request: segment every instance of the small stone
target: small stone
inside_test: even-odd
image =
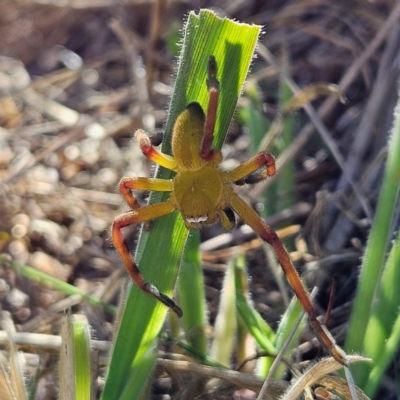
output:
[[[61,280],[65,282],[69,277],[71,272],[71,268],[67,265],[61,263],[54,258],[42,252],[37,252],[33,253],[30,257],[29,262],[30,265],[38,270]]]
[[[7,302],[14,311],[18,311],[19,310],[28,304],[29,300],[29,296],[27,294],[16,288],[12,288],[6,297]]]

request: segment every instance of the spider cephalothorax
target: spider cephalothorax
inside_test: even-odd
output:
[[[273,155],[263,152],[243,163],[231,171],[224,172],[217,169],[223,159],[220,150],[212,149],[213,135],[218,108],[219,86],[215,57],[210,56],[208,67],[208,75],[207,84],[209,92],[209,102],[206,116],[199,103],[191,103],[179,115],[174,125],[172,137],[172,149],[173,157],[158,152],[152,144],[148,135],[141,129],[135,132],[135,136],[143,153],[151,160],[166,168],[176,172],[176,176],[170,180],[150,178],[123,178],[120,183],[120,190],[126,201],[133,210],[116,217],[112,226],[112,237],[114,244],[134,283],[145,292],[156,298],[181,316],[183,312],[172,299],[162,293],[153,285],[145,281],[132,256],[121,231],[126,226],[154,219],[175,211],[179,211],[187,228],[194,229],[213,224],[219,219],[226,230],[233,229],[235,223],[234,212],[240,216],[262,239],[271,245],[284,271],[289,282],[310,318],[310,322],[321,342],[341,364],[347,364],[347,357],[336,344],[325,327],[318,322],[311,300],[296,271],[285,248],[274,230],[267,225],[252,208],[235,193],[231,186],[258,182],[276,173]],[[131,191],[133,189],[167,192],[171,193],[167,201],[142,207],[138,203]]]

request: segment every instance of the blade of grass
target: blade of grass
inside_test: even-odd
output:
[[[248,128],[251,145],[251,155],[256,155],[260,143],[265,135],[269,130],[271,124],[270,123],[262,111],[262,102],[259,93],[259,89],[254,82],[246,87],[246,94],[250,101],[240,108],[238,116],[239,121]],[[276,202],[270,200],[276,198],[276,186],[272,186],[268,191],[259,196],[261,208],[259,212],[262,217],[265,218],[270,215],[274,214]]]
[[[150,398],[151,379],[155,361],[156,361],[156,354],[154,351],[150,351],[142,356],[132,371],[128,381],[120,398],[123,399],[135,399],[146,400]]]
[[[240,317],[260,348],[271,354],[277,354],[286,342],[291,331],[303,309],[297,297],[293,297],[286,310],[279,324],[276,334],[254,308],[249,304],[247,300],[237,287],[236,295],[237,309]],[[257,369],[259,375],[264,377],[268,375],[272,364],[274,360],[268,357],[262,357],[259,362]],[[305,322],[303,317],[301,325],[294,335],[294,340],[292,340],[285,353],[284,356],[288,357],[293,349],[297,344]],[[283,374],[285,367],[279,367],[275,376],[279,378]],[[240,279],[236,281],[240,282]]]
[[[232,260],[225,273],[221,293],[218,311],[214,327],[214,339],[211,348],[211,357],[218,362],[226,366],[230,366],[230,362],[232,358],[233,346],[236,333],[237,323],[236,325],[235,294],[235,285],[234,260]]]
[[[397,314],[397,317],[393,325],[391,333],[389,337],[385,341],[385,345],[382,350],[382,353],[375,359],[373,363],[373,367],[363,388],[365,392],[370,398],[374,398],[376,392],[381,381],[383,375],[387,368],[389,364],[393,359],[398,351],[400,342],[400,314]]]
[[[237,292],[237,309],[240,316],[246,327],[252,335],[255,340],[260,347],[264,350],[272,354],[276,354],[276,350],[274,344],[275,334],[267,323],[263,319],[253,307],[248,304],[246,299],[241,292]]]
[[[400,292],[397,285],[400,281],[400,236],[398,236],[392,248],[382,276],[377,305],[370,319],[364,341],[364,352],[373,358],[372,368],[364,387],[366,394],[372,398],[387,367],[391,360],[395,357],[400,341],[400,317],[399,313],[400,301]]]
[[[282,211],[283,209],[291,207],[294,202],[292,197],[289,194],[293,192],[294,184],[294,164],[292,161],[281,167],[281,176],[279,180],[277,180],[278,187],[277,194],[277,207],[276,211]],[[292,114],[289,114],[285,119],[282,129],[278,152],[279,155],[286,151],[287,149],[293,141],[293,136],[294,118]],[[292,96],[292,92],[285,80],[285,76],[289,75],[289,70],[290,68],[288,62],[283,63],[283,73],[281,74],[280,85],[280,101],[282,108],[289,101]],[[288,243],[284,244],[288,246]]]
[[[285,339],[285,342],[281,344],[277,343],[280,347],[277,356],[274,358],[272,363],[268,370],[268,374],[266,379],[258,395],[257,400],[262,399],[267,391],[273,376],[278,374],[277,370],[281,364],[284,355],[288,354],[292,341],[296,334],[296,332],[299,332],[299,327],[303,320],[306,312],[302,309],[297,319],[291,328],[290,332]],[[291,302],[294,303],[294,301]]]
[[[218,368],[227,368],[227,367],[217,362],[207,355],[199,352],[195,349],[182,341],[177,341],[165,332],[161,332],[160,337],[168,343],[175,344],[177,348],[183,349],[191,358],[198,360],[202,364]]]
[[[304,327],[305,321],[305,315],[302,319],[294,334],[292,335],[292,331],[298,320],[303,311],[301,304],[298,299],[294,296],[288,306],[279,324],[274,344],[275,348],[275,353],[279,353],[287,342],[289,336],[293,336],[291,338],[290,344],[285,349],[284,357],[289,357],[291,352],[298,344],[299,338]],[[259,363],[258,370],[258,374],[261,376],[267,376],[274,360],[270,358],[265,358]],[[287,368],[282,363],[276,370],[274,374],[274,378],[281,378]]]
[[[204,281],[199,248],[200,242],[200,235],[199,231],[193,231],[189,236],[185,250],[184,258],[181,268],[179,282],[179,294],[180,304],[184,313],[183,318],[183,326],[185,333],[186,340],[188,341],[189,345],[201,353],[206,354],[207,348],[207,344],[205,332],[206,320],[205,321],[206,314],[205,310],[206,306],[204,290]]]
[[[277,335],[276,346],[278,352],[282,348],[287,341],[291,331],[298,320],[303,311],[302,305],[299,301],[295,295],[291,301],[284,314],[279,324],[276,335]],[[290,346],[288,346],[284,356],[289,357],[293,349],[298,346],[301,334],[304,329],[306,321],[306,315],[304,315],[295,333],[292,338]],[[280,373],[275,374],[275,377],[282,375],[283,371],[279,369]],[[310,295],[314,297],[312,292]]]
[[[271,136],[271,130],[275,132],[273,142],[273,147],[272,154],[276,157],[285,151],[288,146],[293,142],[293,123],[294,119],[292,115],[288,113],[282,120],[282,115],[279,113],[273,122],[267,120],[263,111],[262,113],[262,103],[257,85],[254,82],[246,86],[246,93],[250,101],[241,108],[239,115],[240,119],[248,128],[251,139],[252,154],[256,154],[259,150],[261,143]],[[260,197],[260,201],[264,207],[260,214],[264,218],[274,214],[290,206],[294,201],[287,195],[292,191],[294,182],[293,171],[293,162],[280,168],[280,173],[282,178],[271,184],[268,190],[263,192]],[[282,71],[280,79],[279,95],[280,109],[283,110],[285,106],[293,96],[291,91],[285,80],[289,73],[289,64],[286,60],[281,67]]]
[[[91,392],[91,365],[90,342],[90,331],[88,323],[85,317],[77,315],[72,318],[72,330],[74,354],[74,364],[76,400],[89,400]]]
[[[27,265],[24,265],[10,260],[6,257],[0,254],[0,264],[6,267],[14,270],[26,278],[46,286],[64,293],[69,296],[74,295],[80,295],[84,299],[93,305],[103,307],[108,312],[114,315],[116,311],[115,307],[91,296],[72,285],[66,283],[60,280]]]
[[[198,14],[190,13],[184,31],[184,37],[176,81],[166,124],[165,137],[162,150],[167,154],[171,153],[170,141],[173,124],[178,114],[192,101],[197,101],[205,109],[208,97],[206,85],[206,69],[209,56],[214,55],[219,66],[217,76],[221,82],[221,92],[219,109],[215,132],[214,148],[221,147],[230,123],[234,109],[250,64],[260,28],[218,18],[212,11],[203,10]],[[115,344],[102,397],[103,400],[116,399],[137,399],[131,379],[139,367],[140,359],[155,347],[155,341],[161,329],[167,310],[163,305],[149,297],[135,287],[131,287]],[[155,220],[149,232],[141,232],[136,255],[136,260],[146,279],[168,295],[172,295],[184,246],[187,236],[187,231],[184,227],[182,219],[176,212],[165,217]],[[174,174],[159,167],[156,178],[171,179]],[[149,203],[155,203],[165,199],[162,194],[152,192]]]
[[[245,363],[241,369],[242,372],[253,373],[253,364],[245,362],[256,353],[256,343],[253,337],[250,333],[242,319],[239,316],[237,310],[238,308],[236,304],[237,324],[237,340],[236,361],[237,365],[241,365]],[[246,273],[246,262],[244,253],[241,253],[236,257],[234,267],[235,265],[235,285],[236,293],[240,292],[245,299],[250,299],[250,295],[248,287],[248,281]]]
[[[348,333],[345,344],[345,349],[347,353],[362,351],[369,319],[373,311],[373,304],[374,300],[380,280],[389,242],[392,236],[393,230],[393,221],[398,200],[400,182],[400,99],[395,109],[395,115],[394,126],[388,144],[388,157],[376,212],[363,260],[355,301],[350,320]],[[362,385],[367,375],[365,365],[361,364],[353,367],[354,377],[358,385]]]
[[[269,129],[270,123],[262,110],[263,104],[261,89],[257,83],[253,81],[251,81],[246,84],[244,93],[245,99],[243,100],[236,116],[238,122],[246,126],[250,136],[250,149],[252,155],[257,153],[258,146]]]

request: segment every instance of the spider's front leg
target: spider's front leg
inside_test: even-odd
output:
[[[238,185],[250,184],[257,183],[266,178],[275,175],[276,171],[276,166],[274,157],[270,154],[265,152],[262,152],[241,164],[231,171],[227,172],[221,173],[222,178],[225,183],[234,183]],[[265,169],[258,171],[261,167],[265,167]]]
[[[153,145],[152,140],[146,132],[142,129],[138,129],[134,135],[137,140],[143,154],[148,158],[154,162],[164,167],[173,171],[177,171],[177,164],[174,158],[168,155],[162,153],[157,150]],[[153,138],[153,142],[157,141],[157,138]]]
[[[214,56],[210,56],[208,63],[208,78],[206,82],[209,94],[209,98],[206,117],[205,122],[204,130],[204,134],[200,151],[200,157],[206,160],[211,160],[213,157],[213,153],[212,146],[214,135],[214,130],[216,122],[217,116],[218,105],[219,97],[219,82],[216,77],[217,73],[217,64]]]
[[[121,179],[119,185],[119,189],[125,200],[129,206],[133,209],[138,209],[140,206],[135,197],[132,193],[131,190],[159,191],[164,192],[171,192],[173,188],[172,180],[168,180],[152,178],[141,178],[125,177]]]
[[[337,361],[343,365],[348,365],[348,360],[346,355],[342,349],[337,345],[334,339],[324,325],[318,321],[310,296],[303,284],[296,270],[293,265],[288,252],[274,230],[259,217],[257,213],[242,200],[233,190],[229,189],[226,194],[227,199],[230,205],[237,214],[266,242],[271,245],[280,264],[288,280],[296,295],[301,303],[303,308],[309,316],[310,322],[318,338],[323,345],[333,356]]]
[[[112,239],[115,247],[127,270],[133,282],[143,291],[157,299],[175,312],[179,316],[183,315],[182,311],[171,298],[162,293],[153,285],[145,281],[132,256],[123,235],[121,231],[124,227],[154,219],[168,214],[176,210],[170,202],[163,202],[152,205],[148,205],[117,216],[112,225]],[[128,182],[129,182],[129,179],[125,178]],[[133,196],[131,197],[136,201]]]

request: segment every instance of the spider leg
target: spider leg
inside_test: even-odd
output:
[[[164,202],[153,205],[148,205],[128,212],[119,216],[117,216],[112,225],[112,238],[114,245],[128,272],[133,282],[143,291],[157,299],[175,312],[179,316],[183,315],[182,311],[172,299],[162,293],[153,285],[145,281],[132,256],[121,230],[127,226],[157,218],[170,213],[176,210],[170,202]]]
[[[168,155],[162,153],[155,149],[149,136],[144,130],[138,129],[134,134],[142,151],[144,155],[154,162],[168,169],[175,171],[177,170],[177,164],[174,158]]]
[[[219,96],[219,82],[216,77],[217,69],[217,64],[214,56],[210,56],[208,63],[208,78],[206,82],[209,93],[209,98],[204,131],[204,135],[201,147],[200,154],[201,157],[206,160],[209,160],[213,159],[212,142],[213,144],[214,131],[217,115],[218,104]]]
[[[243,163],[231,171],[227,172],[221,173],[223,181],[227,183],[234,183],[240,185],[251,183],[256,183],[268,177],[269,176],[273,176],[276,172],[276,167],[274,158],[270,153],[262,152]],[[259,172],[257,170],[261,168],[261,167],[265,167],[265,169]]]
[[[125,200],[128,205],[133,209],[138,209],[140,206],[135,197],[131,191],[132,189],[154,191],[158,191],[165,192],[172,191],[172,180],[167,180],[151,178],[145,178],[141,177],[137,178],[127,177],[123,177],[119,183],[119,189]]]
[[[227,194],[227,199],[235,212],[266,242],[271,245],[280,264],[288,280],[296,295],[301,303],[303,308],[309,316],[310,322],[320,342],[324,345],[337,361],[343,365],[348,365],[347,356],[343,351],[336,343],[334,339],[324,325],[319,322],[309,294],[302,282],[297,272],[292,263],[288,252],[274,230],[259,217],[254,210],[245,203],[237,194],[230,190]]]
[[[233,210],[229,207],[227,207],[223,209],[220,209],[217,211],[222,225],[225,230],[228,231],[232,230],[235,226],[236,222],[235,220],[235,216]]]

